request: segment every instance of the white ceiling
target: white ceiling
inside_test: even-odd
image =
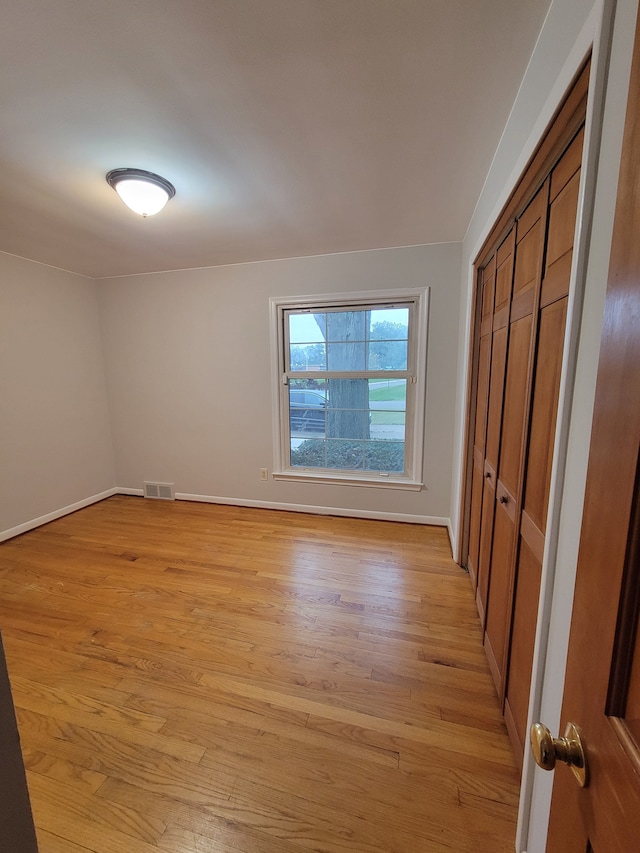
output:
[[[96,277],[382,247],[462,240],[550,0],[8,0],[3,4],[0,34],[0,250]],[[143,168],[164,175],[178,192],[160,215],[144,220],[127,210],[105,180],[106,171],[121,167]]]

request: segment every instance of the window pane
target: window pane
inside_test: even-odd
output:
[[[329,371],[346,371],[365,370],[365,342],[343,343],[335,343],[329,342],[327,345],[328,367]]]
[[[303,440],[292,438],[291,439],[291,465],[295,467],[305,467],[326,468],[326,441],[323,439],[311,439]]]
[[[388,441],[365,441],[365,470],[392,472],[400,473],[404,471],[404,442]]]
[[[291,379],[289,388],[291,465],[295,467],[302,467],[393,472],[404,472],[404,452],[407,380],[332,379],[328,380]]]
[[[326,382],[322,380],[291,380],[289,390],[290,435],[292,439],[305,436],[310,433],[324,435],[326,427],[326,413],[327,407]]]
[[[368,409],[369,405],[368,401],[369,393],[368,380],[364,379],[330,379],[328,382],[328,388],[329,408],[338,409],[351,409],[364,411]]]
[[[327,381],[323,379],[297,378],[292,378],[289,382],[289,391],[295,390],[299,391],[303,390],[310,391],[325,397],[327,396]]]
[[[330,408],[327,413],[327,435],[343,438],[352,438],[363,439],[367,437],[368,415],[364,411],[342,410],[335,410]]]
[[[325,341],[326,319],[326,314],[322,313],[317,314],[305,312],[300,314],[291,313],[288,315],[289,319],[289,341],[291,344],[298,343],[322,343]]]
[[[370,312],[369,335],[369,340],[408,340],[409,308],[401,308],[399,309],[375,309]]]
[[[407,370],[407,341],[395,340],[382,341],[370,342],[368,346],[367,367],[368,370]]]
[[[370,413],[370,438],[377,440],[392,440],[405,441],[405,422],[406,414],[401,412],[375,411]]]
[[[326,369],[326,352],[324,344],[292,344],[290,347],[290,369],[293,371],[317,371]]]
[[[328,384],[327,438],[356,439],[361,440],[369,436],[369,405],[368,400],[369,394],[368,381],[364,379],[330,379]]]
[[[342,342],[365,341],[365,324],[366,316],[369,312],[362,310],[357,311],[333,312],[327,313],[327,342]]]
[[[376,410],[385,411],[406,411],[407,380],[403,379],[369,379],[368,384],[369,407],[372,411]]]
[[[350,470],[355,470],[362,469],[364,465],[364,449],[365,443],[362,441],[355,441],[331,439],[327,441],[327,468]]]
[[[407,380],[368,380],[369,408],[369,436],[372,440],[381,441],[405,441]]]

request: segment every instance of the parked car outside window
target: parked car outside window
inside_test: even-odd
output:
[[[326,411],[327,403],[326,396],[319,391],[300,389],[290,389],[289,405],[291,429],[298,431],[320,431],[324,432],[326,423]]]

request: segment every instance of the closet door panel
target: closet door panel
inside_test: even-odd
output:
[[[539,341],[532,409],[529,449],[529,458],[533,463],[528,467],[523,510],[544,536],[545,532],[554,445],[554,441],[566,319],[567,300],[564,298],[542,309],[539,322]]]
[[[478,460],[474,452],[474,457],[471,486],[472,490],[469,541],[469,550],[467,560],[467,566],[474,588],[477,584],[477,580],[480,542],[483,487],[483,464],[482,459]]]
[[[513,254],[515,243],[515,229],[512,229],[497,251],[497,261],[495,291],[495,300],[493,322],[493,331],[508,325],[511,299],[513,272]]]
[[[518,221],[517,226],[517,259],[515,268],[512,303],[510,313],[510,323],[533,313],[541,272],[542,256],[545,234],[548,188],[546,184],[537,194]]]
[[[531,426],[528,457],[529,461],[520,529],[520,536],[515,580],[513,617],[506,691],[505,714],[517,757],[521,762],[525,746],[528,699],[532,668],[546,526],[546,522],[562,359],[567,302],[566,297],[542,310],[539,325],[539,344],[532,407]]]
[[[500,536],[494,535],[485,622],[485,645],[499,693],[503,697],[509,647],[515,568],[515,549],[522,495],[523,455],[528,429],[533,343],[535,332],[545,243],[549,184],[547,180],[517,222],[513,293],[510,314],[510,324],[496,494],[500,516]]]
[[[548,226],[547,251],[538,324],[536,361],[532,397],[523,504],[520,525],[514,595],[514,605],[505,700],[505,718],[518,760],[522,761],[526,740],[526,724],[545,539],[564,344],[573,242],[576,222],[582,139],[582,132],[571,145],[552,173]]]
[[[506,326],[494,333],[492,350],[486,455],[483,470],[483,492],[478,567],[477,596],[477,604],[482,620],[485,617],[493,532],[493,524],[497,478],[496,474],[501,425],[502,402],[506,361],[507,339],[508,330]]]
[[[500,445],[509,315],[513,272],[515,237],[515,229],[512,230],[496,252],[495,293],[492,326],[491,349],[485,454],[482,476],[483,485],[478,558],[476,599],[480,617],[484,623],[486,608],[486,599],[489,580],[495,506],[496,475]]]
[[[502,420],[502,403],[504,391],[504,383],[508,333],[508,329],[506,326],[493,333],[490,375],[490,385],[487,432],[485,455],[486,460],[492,471],[497,470]]]
[[[479,285],[481,292],[480,317],[480,336],[477,369],[476,401],[472,469],[470,527],[467,566],[475,590],[477,584],[481,522],[484,485],[484,468],[488,412],[489,382],[491,366],[491,354],[495,285],[496,260],[494,256],[479,274]]]
[[[514,322],[510,331],[508,359],[504,399],[504,409],[500,463],[496,492],[497,498],[495,529],[492,546],[490,579],[486,605],[485,644],[500,695],[502,691],[510,612],[510,600],[513,572],[514,516],[517,500],[517,494],[520,469],[521,449],[526,407],[532,324],[532,315]]]
[[[478,371],[477,400],[474,445],[480,452],[484,459],[488,406],[488,398],[491,350],[491,335],[485,335],[480,341]]]
[[[579,170],[572,177],[567,184],[551,202],[551,206],[549,218],[549,233],[547,249],[549,260],[549,270],[559,260],[572,250],[575,226],[575,212],[577,208],[579,189]]]
[[[542,306],[548,305],[565,295],[567,291],[567,286],[570,276],[573,252],[573,242],[578,199],[580,175],[578,171],[572,178],[560,195],[552,202],[549,223],[549,242],[548,249],[549,263],[543,286],[541,301]]]
[[[494,256],[487,264],[482,272],[482,295],[480,325],[480,335],[483,337],[491,333],[493,322],[495,287],[495,276],[496,260]]]
[[[503,662],[508,632],[508,626],[504,617],[509,610],[510,583],[509,583],[511,555],[513,547],[514,524],[509,512],[508,502],[498,501],[496,505],[491,554],[491,575],[486,614],[486,626],[484,639],[487,656],[498,692],[502,696]],[[501,491],[500,497],[505,497],[505,492]]]
[[[520,542],[518,565],[517,587],[513,611],[513,630],[510,647],[509,671],[505,707],[505,714],[507,718],[512,741],[517,758],[521,763],[526,739],[526,727],[535,635],[537,622],[539,593],[542,561],[523,537]]]
[[[567,295],[570,277],[579,188],[582,151],[585,131],[581,130],[571,144],[552,173],[549,218],[549,232],[546,265],[541,297],[541,305],[545,306]]]
[[[467,566],[474,584],[477,582],[477,573],[480,537],[484,471],[484,458],[488,403],[489,376],[491,349],[491,334],[482,337],[480,341],[478,372],[476,418],[474,445],[469,546]]]
[[[530,314],[513,323],[510,331],[508,361],[505,387],[503,424],[500,456],[499,481],[511,497],[515,500],[519,486],[522,442],[526,408],[532,326],[532,315]]]

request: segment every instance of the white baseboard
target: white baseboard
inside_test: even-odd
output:
[[[54,511],[42,516],[28,521],[15,527],[0,532],[0,542],[5,541],[54,520],[112,496],[122,491],[115,487]]]
[[[351,509],[266,501],[253,500],[181,493],[175,493],[175,499],[180,500],[248,507],[290,511],[313,514],[361,518],[447,527],[451,524],[448,518],[364,510]]]
[[[460,544],[452,525],[451,519],[447,519],[447,526],[451,550],[452,552],[453,560],[461,566],[462,562],[460,552]]]
[[[179,500],[236,506],[298,512],[312,514],[359,518],[446,527],[452,542],[452,531],[450,518],[441,517],[352,509],[244,499],[182,493],[176,493],[175,498]],[[0,542],[2,542],[112,496],[118,494],[130,496],[144,496],[143,489],[115,487],[14,527],[0,532]]]

